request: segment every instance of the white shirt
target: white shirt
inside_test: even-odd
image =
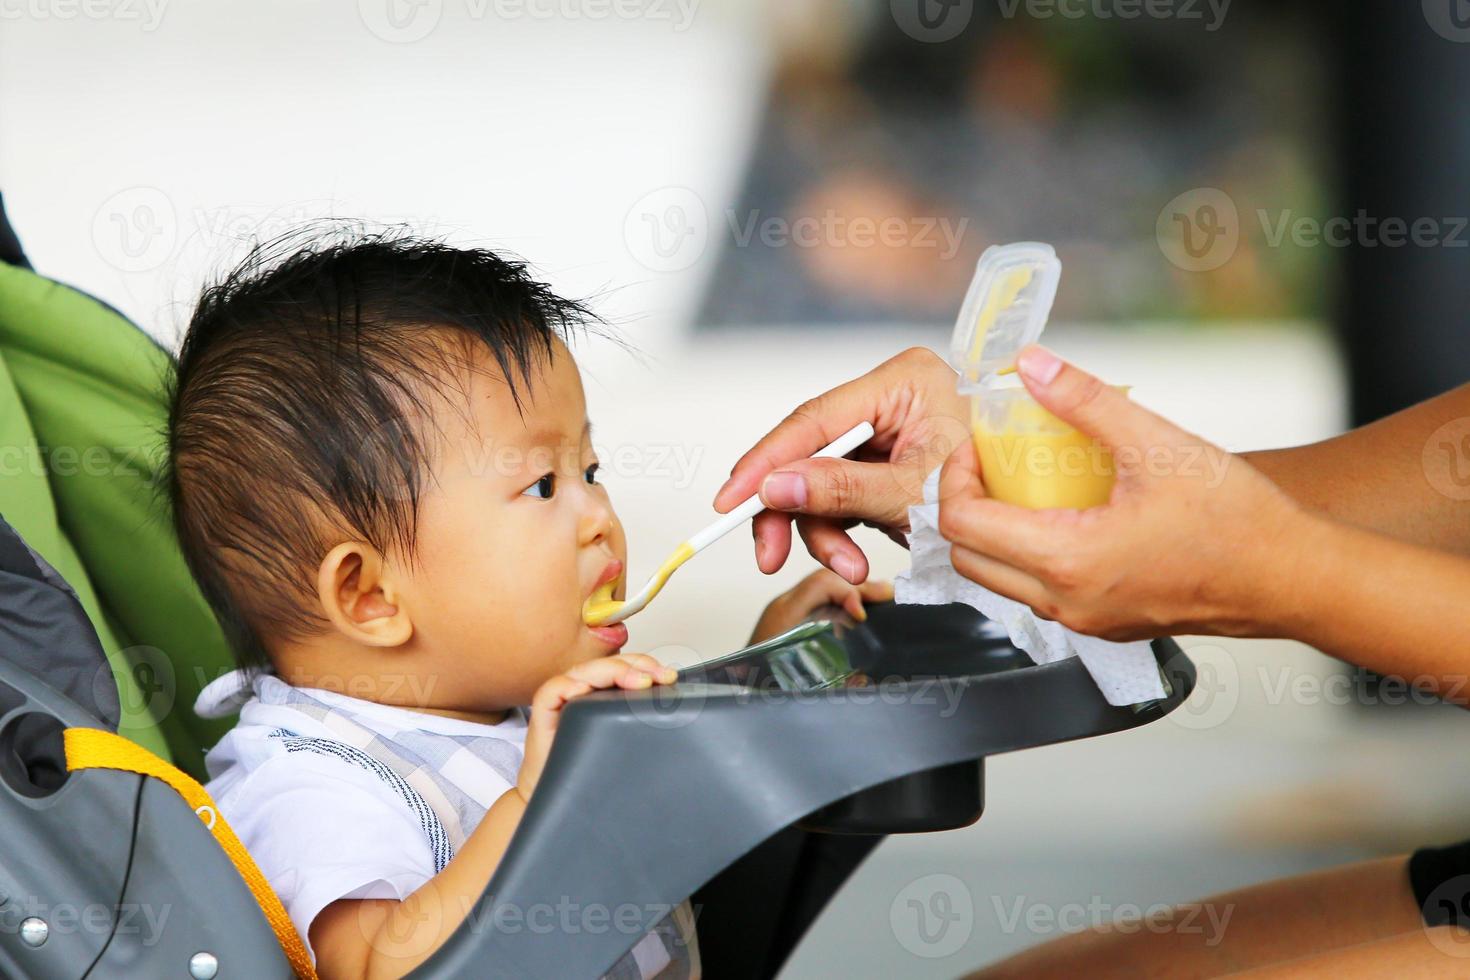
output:
[[[405,899],[435,875],[435,861],[421,823],[391,787],[365,769],[314,752],[288,752],[284,740],[269,735],[282,727],[301,736],[340,739],[342,735],[315,718],[273,701],[272,685],[287,685],[272,675],[256,675],[251,698],[241,707],[239,723],[206,755],[209,793],[278,895],[310,951],[309,928],[322,909],[340,899]],[[299,688],[303,693],[351,713],[356,724],[390,738],[401,731],[497,737],[515,746],[523,759],[527,721],[518,713],[495,726],[415,712],[317,689]],[[204,716],[217,715],[239,688],[239,680],[228,674],[201,692],[195,711]],[[484,766],[474,774],[473,796],[493,801],[513,787]]]

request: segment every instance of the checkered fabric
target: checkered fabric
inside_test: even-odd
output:
[[[297,688],[281,684],[276,690],[285,689],[280,704],[306,714],[332,730],[337,739],[303,736],[283,727],[270,733],[282,741],[288,752],[306,751],[334,757],[370,772],[390,787],[416,815],[434,856],[436,874],[443,869],[483,818],[494,799],[476,790],[476,783],[492,786],[515,783],[522,757],[521,747],[495,736],[457,735],[403,729],[390,738],[359,723],[349,709],[322,701]],[[693,913],[686,902],[657,923],[648,936],[656,937],[664,955],[650,949],[647,937],[621,958],[605,976],[609,980],[691,980],[698,974]],[[499,780],[476,780],[491,773]]]

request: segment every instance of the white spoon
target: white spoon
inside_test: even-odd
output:
[[[661,590],[673,572],[695,555],[763,510],[764,506],[757,493],[728,513],[695,534],[677,548],[635,595],[624,601],[614,600],[612,594],[617,582],[607,583],[592,594],[584,605],[584,621],[591,626],[613,625],[620,622],[642,610]],[[875,434],[871,423],[862,422],[816,453],[812,457],[841,457],[857,448]]]

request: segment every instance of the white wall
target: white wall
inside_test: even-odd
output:
[[[695,12],[687,23],[675,0],[657,3],[644,18],[594,17],[609,4],[558,0],[364,0],[360,3],[150,1],[163,5],[155,25],[140,0],[117,0],[119,16],[63,18],[66,0],[37,0],[38,17],[8,14],[0,23],[0,93],[4,108],[0,171],[13,216],[37,264],[53,275],[83,284],[164,337],[177,328],[205,270],[220,263],[246,234],[270,235],[306,218],[330,215],[410,222],[431,231],[508,248],[534,261],[564,292],[583,296],[614,287],[602,309],[616,317],[638,315],[637,338],[657,340],[690,309],[700,276],[659,274],[641,265],[623,230],[639,198],[672,186],[686,187],[713,203],[730,195],[763,88],[764,54],[740,5],[684,0]],[[585,19],[546,18],[547,10],[584,8]],[[386,26],[389,9],[410,18],[402,31]]]

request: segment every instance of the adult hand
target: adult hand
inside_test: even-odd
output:
[[[952,544],[952,564],[967,578],[1028,605],[1040,615],[1083,633],[1116,640],[1149,638],[1179,632],[1242,635],[1272,635],[1289,614],[1298,569],[1325,520],[1310,515],[1250,464],[1128,400],[1127,396],[1035,345],[1024,350],[1019,359],[1020,377],[1039,403],[1112,451],[1117,480],[1108,504],[1084,510],[1030,510],[987,498],[974,447],[966,440],[945,464],[940,487],[940,531]]]
[[[907,508],[921,499],[923,479],[961,444],[968,444],[968,407],[956,390],[956,373],[930,349],[912,348],[881,364],[871,372],[802,404],[740,459],[714,500],[715,510],[725,513],[758,490],[767,509],[753,520],[757,565],[768,574],[780,569],[790,553],[792,519],[811,555],[851,583],[862,583],[868,575],[867,557],[845,531],[858,522],[875,526],[895,537],[908,530]],[[813,453],[863,420],[872,423],[876,434],[849,459],[807,459]]]

